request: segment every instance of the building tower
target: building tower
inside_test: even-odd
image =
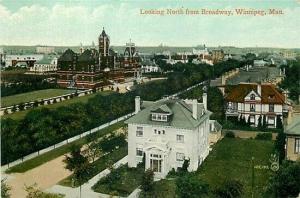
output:
[[[103,26],[103,30],[99,37],[98,42],[99,40],[99,54],[101,57],[105,57],[109,55],[109,49],[110,41],[109,37],[105,32],[104,27]]]

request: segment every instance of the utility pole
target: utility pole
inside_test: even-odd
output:
[[[251,195],[252,193],[251,197],[254,198],[254,157],[251,158],[252,173],[251,184],[252,192]]]

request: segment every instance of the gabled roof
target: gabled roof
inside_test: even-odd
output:
[[[61,61],[73,61],[75,56],[76,56],[76,53],[70,49],[67,49],[59,58],[58,60]]]
[[[82,53],[82,54],[78,56],[78,60],[79,62],[94,61],[95,59],[95,54],[91,51],[93,50],[87,49]]]
[[[168,126],[176,128],[190,129],[194,129],[197,127],[206,119],[211,115],[211,111],[204,111],[204,107],[203,104],[198,104],[198,118],[196,121],[192,116],[192,105],[187,104],[183,101],[178,99],[166,99],[155,102],[143,101],[142,105],[143,109],[135,115],[124,122],[126,123],[151,125],[164,126]],[[155,109],[162,109],[165,111],[172,111],[172,118],[167,122],[153,121],[151,119],[151,112]],[[202,115],[202,111],[205,113]]]
[[[226,102],[227,101],[234,102],[240,102],[240,103],[244,102],[244,98],[253,90],[256,94],[257,92],[257,88],[258,84],[252,83],[247,83],[243,84],[233,85],[226,88],[227,93],[225,97]],[[284,104],[285,100],[283,94],[278,91],[274,85],[270,84],[262,84],[261,87],[261,102],[264,104]]]

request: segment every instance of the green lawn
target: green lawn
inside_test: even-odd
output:
[[[251,197],[251,158],[254,157],[254,165],[269,165],[269,160],[270,156],[273,151],[274,142],[272,141],[230,138],[225,138],[215,145],[212,151],[196,173],[200,179],[209,184],[211,190],[215,189],[227,179],[237,179],[241,181],[244,186],[244,193],[243,197]],[[268,178],[272,175],[272,171],[268,170],[255,169],[254,183],[255,185],[254,197],[261,197],[267,184]],[[162,180],[155,183],[155,190],[158,197],[174,197],[176,187],[175,180]]]
[[[104,92],[100,92],[92,94],[79,97],[75,97],[71,99],[67,100],[61,102],[48,105],[40,106],[34,109],[41,108],[45,108],[45,107],[50,109],[54,109],[62,106],[66,106],[70,104],[79,102],[86,103],[88,100],[89,99],[93,97],[97,94],[106,95],[108,95],[114,92],[110,91],[102,91]],[[29,109],[27,110],[21,111],[13,113],[14,114],[8,114],[1,117],[5,118],[9,118],[17,120],[24,118],[27,113],[33,109]]]
[[[127,145],[122,147],[121,147],[102,157],[101,157],[90,165],[91,166],[89,169],[89,174],[87,180],[89,180],[96,175],[106,169],[109,165],[109,163],[114,163],[118,161],[126,156],[128,152],[127,149]],[[64,179],[58,183],[59,185],[71,187],[78,187],[79,185],[79,183],[73,183],[72,180],[73,175],[70,175],[70,176]]]
[[[141,184],[143,172],[144,172],[144,166],[139,166],[136,168],[130,168],[126,165],[124,165],[115,170],[118,177],[117,179],[114,179],[112,184],[109,184],[109,178],[108,180],[109,175],[99,180],[92,188],[95,192],[97,192],[118,196],[126,197],[127,196],[132,192]]]
[[[37,100],[49,98],[66,94],[74,92],[76,90],[64,89],[44,89],[46,90],[41,90],[35,91],[19,94],[8,96],[1,98],[1,105],[2,107],[11,106],[17,104],[23,103],[25,102],[29,102]]]
[[[6,173],[13,173],[15,172],[22,173],[41,165],[47,162],[67,153],[71,151],[72,145],[76,144],[77,145],[83,145],[87,143],[87,136],[83,138],[82,138],[71,143],[58,148],[43,154],[39,156],[22,163],[12,167],[6,170]],[[117,123],[112,125],[96,132],[96,133],[104,136],[105,135],[122,127],[125,126],[124,122],[119,122]]]

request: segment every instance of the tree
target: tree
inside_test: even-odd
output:
[[[89,157],[93,160],[91,161],[94,162],[95,160],[95,158],[99,157],[101,155],[101,151],[99,147],[99,144],[97,139],[96,139],[92,141],[88,144]]]
[[[278,154],[280,163],[282,162],[282,161],[285,157],[285,144],[286,136],[284,132],[282,131],[284,130],[280,130],[278,133],[278,134],[276,138],[275,145],[274,144],[275,149]]]
[[[208,184],[202,182],[195,174],[196,173],[187,173],[182,176],[177,178],[176,181],[176,194],[181,198],[197,198],[208,195],[209,189],[209,188]]]
[[[10,198],[10,194],[9,192],[11,189],[11,187],[6,184],[5,179],[1,179],[1,197],[4,198]]]
[[[181,171],[184,172],[188,172],[188,168],[190,163],[190,159],[185,159],[182,166]]]
[[[75,146],[73,146],[71,150],[70,157],[69,155],[65,155],[65,159],[64,161],[66,164],[66,169],[67,169],[73,172],[73,177],[76,183],[77,182],[80,186],[80,198],[81,196],[81,186],[87,179],[89,165],[87,157],[83,156],[81,153],[81,147]]]
[[[29,186],[25,186],[25,191],[29,194],[27,194],[26,198],[62,198],[65,196],[58,194],[47,193],[40,191],[42,190],[38,189],[36,184]]]
[[[260,130],[262,129],[262,117],[260,116],[259,115],[257,128]]]
[[[143,191],[144,195],[149,195],[153,191],[154,177],[154,172],[150,169],[146,170],[143,174],[141,184],[141,190]]]
[[[237,180],[228,180],[224,182],[223,185],[216,189],[215,192],[216,196],[220,198],[234,198],[241,197],[243,193],[243,186],[241,182]]]
[[[300,162],[292,162],[284,161],[278,172],[274,175],[270,181],[268,188],[268,192],[269,194],[273,194],[274,197],[296,197],[299,195],[300,191]]]
[[[280,115],[277,115],[276,122],[276,128],[279,129],[283,129],[283,127],[282,120]]]
[[[250,127],[251,125],[250,117],[252,116],[248,116],[247,122],[247,126]]]
[[[262,124],[263,122],[262,127],[263,129],[267,129],[267,123],[266,116],[264,114],[263,119]]]

